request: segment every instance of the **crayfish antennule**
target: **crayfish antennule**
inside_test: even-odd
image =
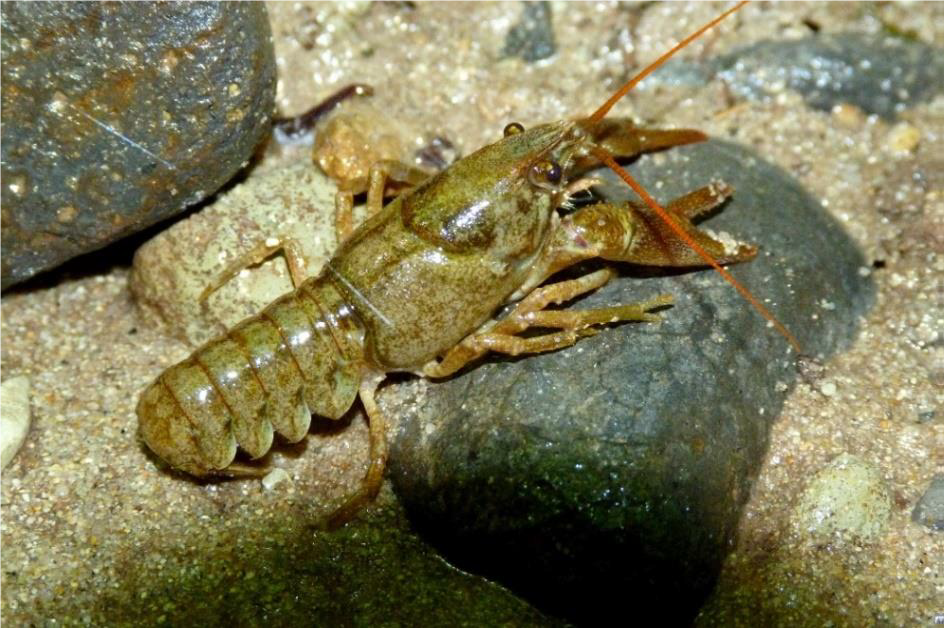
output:
[[[685,47],[694,40],[748,3],[748,0],[744,0],[718,16],[685,38],[629,80],[620,88],[597,110],[589,118],[591,123],[599,122],[617,102],[639,83],[657,69],[667,60],[677,52]]]

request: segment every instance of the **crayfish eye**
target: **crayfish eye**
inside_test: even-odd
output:
[[[559,164],[552,160],[547,159],[535,163],[531,168],[529,179],[535,185],[542,187],[552,187],[561,181],[562,175],[562,170]]]
[[[505,126],[503,133],[504,137],[508,137],[510,136],[519,134],[524,132],[524,126],[517,122],[513,122]]]

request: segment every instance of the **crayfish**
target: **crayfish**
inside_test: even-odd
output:
[[[796,346],[788,331],[721,268],[721,264],[750,261],[757,249],[743,244],[730,250],[691,221],[724,201],[733,191],[719,181],[660,206],[613,160],[707,139],[699,131],[641,129],[628,119],[603,119],[613,105],[669,56],[738,8],[733,8],[696,32],[630,81],[589,117],[532,126],[509,123],[501,140],[484,147],[431,177],[405,164],[385,160],[373,165],[366,180],[339,193],[337,205],[339,230],[346,232],[354,193],[365,192],[369,218],[355,230],[340,234],[343,243],[318,276],[306,279],[291,242],[277,243],[285,252],[296,288],[163,373],[142,393],[137,411],[144,440],[159,456],[177,468],[197,476],[249,473],[253,468],[233,462],[239,446],[255,459],[270,450],[274,431],[293,443],[306,436],[312,412],[331,419],[341,418],[359,395],[370,422],[370,463],[361,488],[332,518],[341,522],[375,496],[381,484],[387,453],[385,420],[375,401],[375,391],[387,373],[401,371],[433,378],[447,377],[489,351],[513,355],[551,351],[566,347],[614,322],[659,320],[655,311],[673,302],[666,294],[643,302],[585,310],[548,309],[603,286],[614,274],[609,268],[544,285],[557,272],[589,258],[663,267],[715,266]],[[581,175],[601,163],[613,168],[645,202],[619,205],[599,202],[563,215],[557,211],[596,181]],[[385,190],[393,183],[404,190],[385,205]],[[513,304],[507,314],[496,321],[494,313],[506,304]]]

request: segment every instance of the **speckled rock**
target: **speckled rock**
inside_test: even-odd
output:
[[[267,130],[274,104],[275,64],[265,6],[254,3],[3,3],[2,145],[3,288],[174,214],[213,193],[246,162]]]
[[[784,341],[715,272],[656,273],[623,268],[625,275],[578,304],[579,308],[636,301],[667,292],[677,300],[659,325],[624,324],[555,353],[510,360],[494,358],[460,376],[430,386],[423,403],[409,404],[391,453],[390,477],[418,526],[458,565],[494,577],[549,611],[583,622],[631,607],[637,612],[656,612],[665,622],[688,621],[713,583],[766,446],[769,429],[796,374]],[[809,354],[828,355],[853,337],[858,318],[873,300],[873,286],[859,271],[865,262],[843,231],[795,181],[745,148],[718,140],[642,158],[632,170],[660,200],[671,199],[719,177],[735,187],[733,199],[707,225],[763,247],[757,259],[731,270],[794,331]],[[624,186],[608,187],[607,196],[629,195]]]
[[[885,528],[891,512],[891,501],[884,480],[874,467],[857,457],[847,454],[842,454],[825,467],[812,479],[800,498],[794,510],[791,523],[795,533],[813,543],[871,542],[878,538]]]
[[[812,108],[827,110],[840,103],[852,103],[867,112],[891,118],[906,107],[929,100],[944,90],[944,50],[918,41],[891,36],[872,36],[854,33],[810,37],[793,41],[764,41],[694,65],[691,61],[671,61],[646,83],[687,83],[699,85],[722,79],[734,95],[751,100],[764,100],[785,89],[798,91]]]
[[[929,486],[916,505],[912,512],[912,520],[933,530],[944,531],[944,474],[938,474],[932,480]]]

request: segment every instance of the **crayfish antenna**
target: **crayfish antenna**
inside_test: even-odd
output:
[[[659,205],[637,181],[616,162],[612,155],[600,147],[594,146],[591,149],[596,157],[623,179],[646,204],[693,250],[720,274],[728,282],[785,338],[798,354],[802,354],[802,348],[799,342],[795,337],[744,285],[739,282],[673,220],[667,211]]]
[[[745,287],[739,282],[673,220],[667,211],[659,205],[637,181],[617,163],[612,155],[600,146],[594,146],[590,149],[598,159],[612,170],[632,188],[636,193],[679,237],[683,241],[712,267],[729,283],[785,338],[798,354],[802,352],[800,343],[790,331]],[[744,0],[715,18],[685,38],[637,74],[616,91],[607,101],[588,118],[589,123],[599,123],[619,100],[672,56],[704,33],[748,3]]]
[[[619,89],[597,110],[589,118],[590,123],[596,123],[603,119],[613,106],[639,83],[657,69],[673,55],[699,37],[704,33],[747,4],[749,0],[744,0],[718,16],[685,38],[629,80]]]

